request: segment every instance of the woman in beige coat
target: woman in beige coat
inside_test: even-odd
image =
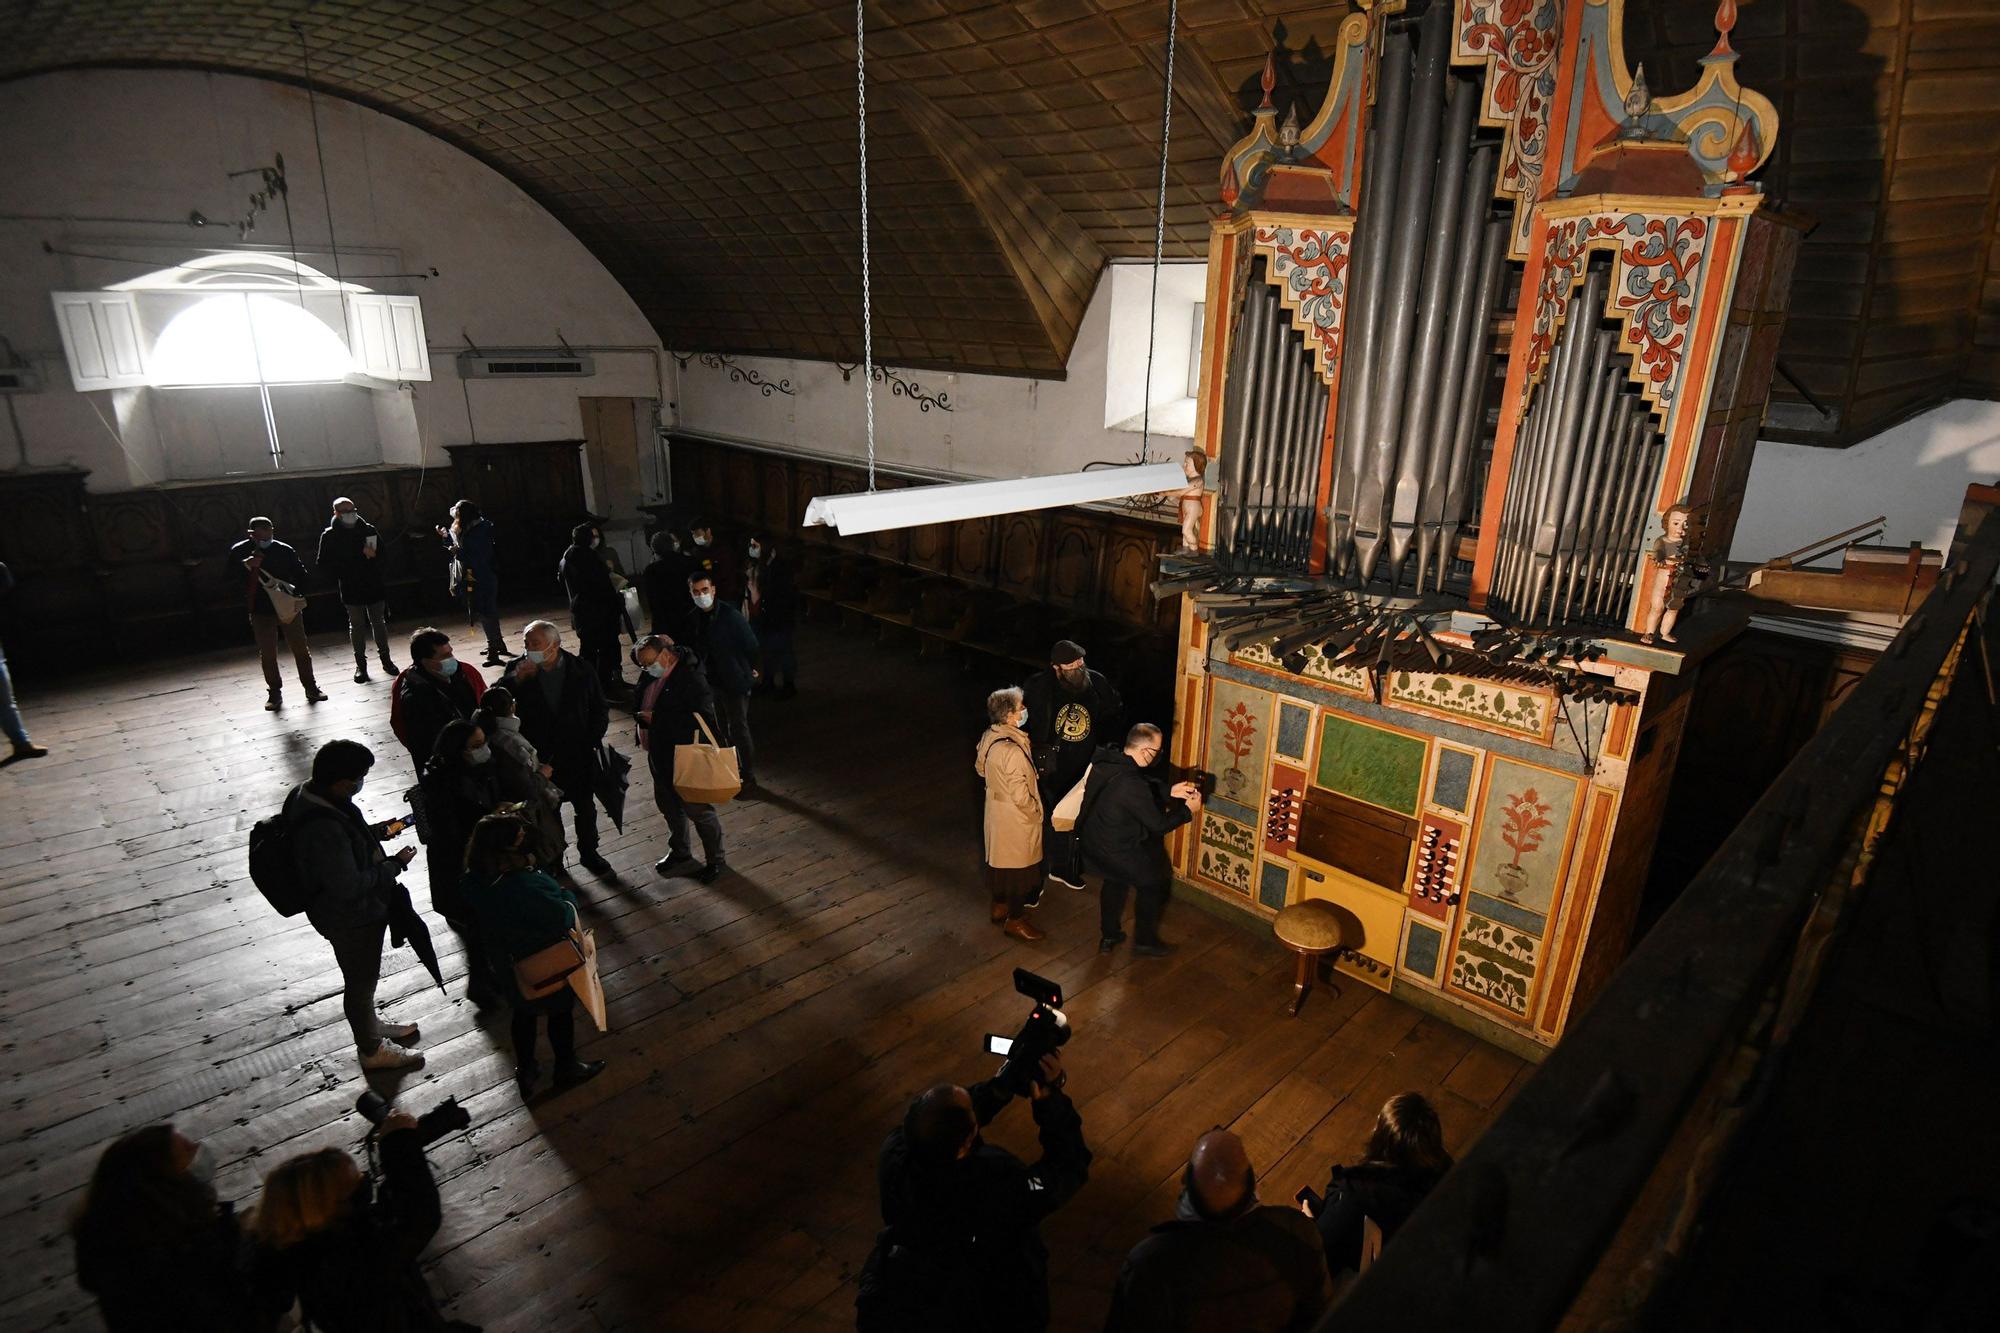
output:
[[[1045,937],[1025,916],[1028,900],[1038,892],[1041,882],[1043,808],[1028,738],[1024,730],[1027,719],[1022,690],[1010,687],[993,692],[987,702],[991,725],[978,741],[975,770],[985,780],[984,835],[992,920],[1015,938],[1032,942]]]

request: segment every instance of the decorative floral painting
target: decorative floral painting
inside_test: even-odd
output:
[[[1538,959],[1540,941],[1531,935],[1474,914],[1468,913],[1452,959],[1451,986],[1489,1002],[1525,1018]]]
[[[1545,692],[1444,674],[1398,671],[1391,677],[1386,696],[1391,703],[1515,735],[1545,741],[1552,721],[1552,696]]]
[[[1261,805],[1264,793],[1265,761],[1273,719],[1273,696],[1263,691],[1251,689],[1231,681],[1212,680],[1206,768],[1216,776],[1216,794],[1253,810]]]
[[[1509,904],[1546,917],[1561,875],[1565,849],[1577,799],[1578,778],[1495,756],[1485,780],[1476,847],[1470,862],[1468,888]]]
[[[1255,831],[1250,827],[1205,810],[1201,817],[1201,832],[1197,869],[1201,876],[1217,884],[1246,895],[1250,893],[1257,841]]]

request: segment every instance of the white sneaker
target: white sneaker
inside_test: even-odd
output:
[[[1071,879],[1065,875],[1052,872],[1047,875],[1047,878],[1074,891],[1082,891],[1086,888],[1085,884]]]
[[[367,1071],[416,1067],[423,1065],[425,1057],[421,1052],[410,1050],[385,1037],[374,1052],[358,1056],[361,1068]]]
[[[379,1018],[377,1026],[379,1035],[406,1047],[415,1045],[420,1039],[420,1027],[413,1023],[398,1023]]]

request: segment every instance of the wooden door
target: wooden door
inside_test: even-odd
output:
[[[641,518],[639,505],[645,500],[640,467],[638,420],[641,409],[650,406],[650,401],[624,397],[579,397],[585,449],[585,463],[590,483],[592,510],[613,520]]]

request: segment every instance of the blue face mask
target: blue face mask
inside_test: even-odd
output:
[[[664,675],[665,669],[662,664],[656,662],[644,667],[643,671],[645,675],[651,678],[658,678]]]
[[[270,538],[265,538],[261,539],[253,539],[256,545],[259,550],[268,550],[274,543],[274,539]]]
[[[475,766],[487,763],[491,758],[490,746],[483,745],[467,751],[466,758],[468,763]]]
[[[456,657],[448,657],[438,664],[438,670],[448,678],[455,675],[460,667]]]

